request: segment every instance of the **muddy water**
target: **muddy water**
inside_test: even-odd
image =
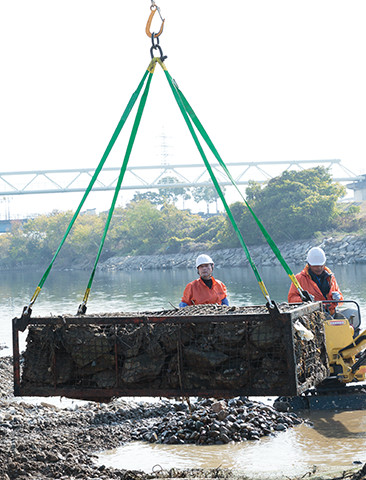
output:
[[[156,464],[163,468],[182,467],[223,467],[234,468],[254,477],[274,477],[304,475],[316,467],[318,472],[341,471],[352,467],[355,461],[366,462],[366,412],[312,413],[309,418],[315,426],[302,425],[272,437],[264,438],[259,441],[217,446],[169,446],[138,443],[122,447],[118,450],[101,455],[99,461],[106,465],[114,465],[122,468],[141,469],[149,473]],[[89,313],[115,311],[160,310],[178,304],[184,285],[194,277],[194,272],[184,271],[135,272],[118,272],[97,274],[88,308]],[[20,316],[23,306],[29,301],[43,272],[20,272],[16,273],[3,273],[0,278],[0,355],[11,355],[11,318]],[[52,272],[33,310],[34,316],[75,312],[82,298],[88,277],[85,272]],[[217,276],[228,286],[230,303],[234,305],[263,305],[263,298],[251,271],[247,269],[218,269]],[[366,265],[334,266],[334,271],[346,297],[355,300],[360,304],[364,328],[366,328]],[[289,283],[281,268],[263,267],[260,272],[275,301],[286,300]],[[24,347],[25,334],[20,340]]]
[[[121,468],[142,470],[148,473],[156,469],[185,468],[230,468],[255,478],[273,478],[301,476],[313,471],[320,474],[332,474],[357,467],[366,462],[366,412],[362,411],[338,412],[315,412],[302,416],[312,422],[312,426],[304,424],[280,433],[273,437],[265,437],[258,441],[248,441],[243,443],[211,446],[177,445],[160,445],[137,442],[100,454],[98,460],[100,464]]]
[[[117,272],[97,272],[88,304],[88,313],[127,311],[162,310],[179,304],[184,286],[195,277],[195,272],[188,269],[177,270]],[[9,355],[12,340],[11,331],[11,318],[20,317],[24,306],[28,304],[43,273],[31,271],[20,272],[1,272],[0,279],[0,355]],[[67,313],[75,314],[84,294],[90,272],[78,271],[69,271],[61,272],[54,270],[50,274],[33,308],[33,316],[45,316]],[[262,305],[264,300],[252,271],[248,268],[219,268],[216,276],[225,283],[228,288],[230,305]],[[346,299],[358,301],[364,324],[366,328],[366,265],[336,265],[332,267]],[[261,275],[274,301],[281,302],[286,300],[290,282],[282,267],[261,267]],[[292,266],[294,272],[299,271],[303,266]],[[24,347],[24,339],[21,338],[21,346]]]

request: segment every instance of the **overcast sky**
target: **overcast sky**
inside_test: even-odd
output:
[[[199,0],[188,2],[160,0],[158,4],[166,21],[160,44],[168,57],[165,64],[195,110],[225,161],[259,161],[341,159],[343,165],[356,174],[366,173],[366,78],[365,59],[366,37],[366,4],[364,0],[310,0],[304,1],[286,0]],[[124,109],[150,61],[150,40],[144,32],[150,10],[151,0],[31,0],[0,0],[1,85],[0,98],[0,171],[96,167]],[[161,160],[161,134],[167,135],[170,163],[201,162],[161,69],[157,67],[130,164],[159,164]],[[12,215],[77,207],[81,195],[13,196],[8,204],[0,203],[0,218],[4,218],[4,208],[10,208]],[[128,133],[128,125],[107,166],[120,166]],[[94,194],[87,207],[106,208],[106,195]],[[152,29],[160,28],[158,18]]]

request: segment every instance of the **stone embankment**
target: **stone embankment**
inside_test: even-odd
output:
[[[242,248],[226,249],[201,252],[201,251],[171,254],[130,256],[120,257],[112,257],[99,265],[100,270],[132,270],[186,268],[194,268],[195,256],[200,253],[207,253],[211,255],[216,267],[241,267],[250,265]],[[366,238],[349,235],[342,238],[326,238],[321,241],[310,240],[299,242],[288,242],[277,245],[286,262],[290,265],[304,265],[307,252],[312,246],[319,246],[323,248],[327,257],[327,265],[366,264]],[[278,266],[279,262],[270,247],[267,244],[249,248],[252,259],[257,266]]]

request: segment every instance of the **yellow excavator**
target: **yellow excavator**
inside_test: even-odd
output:
[[[329,366],[330,376],[318,386],[308,390],[298,397],[279,397],[275,403],[278,410],[287,409],[300,410],[304,409],[317,410],[332,410],[336,409],[349,410],[366,410],[366,330],[360,331],[361,321],[360,309],[357,303],[353,301],[347,301],[356,304],[357,309],[339,309],[333,317],[329,316],[324,322],[325,343]]]
[[[325,321],[324,324],[326,343],[326,348],[329,364],[331,376],[336,378],[341,383],[359,382],[365,380],[366,374],[366,329],[360,333],[354,328],[347,317],[338,314],[336,318],[332,318]]]

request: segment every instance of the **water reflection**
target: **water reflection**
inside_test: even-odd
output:
[[[366,413],[362,411],[356,412],[350,411],[352,412],[344,412],[340,413],[332,412],[316,412],[312,413],[311,420],[314,426],[314,430],[319,434],[330,439],[365,439],[364,443],[366,446]]]
[[[314,412],[309,417],[314,426],[301,425],[274,437],[267,437],[257,442],[201,447],[189,445],[177,446],[138,444],[127,445],[116,451],[101,455],[100,462],[122,468],[139,469],[150,472],[156,463],[166,469],[170,468],[205,467],[216,468],[220,466],[242,470],[254,477],[265,474],[269,477],[304,475],[315,468],[318,472],[332,469],[338,472],[352,467],[354,461],[366,462],[366,413],[362,411],[337,413],[331,412]],[[88,313],[104,312],[170,309],[172,305],[178,305],[184,287],[195,275],[195,271],[186,270],[113,272],[97,272],[88,306]],[[89,276],[89,272],[62,272],[52,271],[33,309],[33,314],[37,316],[66,313],[75,313],[82,299]],[[11,345],[11,319],[21,314],[23,306],[28,303],[40,279],[43,272],[3,272],[0,276],[0,344]],[[228,287],[230,303],[237,305],[254,305],[263,304],[263,299],[252,271],[246,268],[217,268],[216,274]],[[334,266],[334,270],[345,297],[359,302],[365,329],[366,309],[366,265]],[[289,286],[289,279],[281,267],[266,267],[261,269],[261,275],[273,299],[280,302],[286,299]],[[0,350],[0,355],[11,355],[11,349]],[[300,271],[300,267],[291,266],[294,272]],[[24,346],[25,337],[23,333],[21,341]]]
[[[366,462],[366,412],[316,412],[308,414],[306,418],[312,422],[313,426],[304,424],[280,433],[273,437],[264,437],[258,441],[249,441],[237,444],[206,446],[184,445],[160,445],[137,442],[99,455],[98,464],[120,468],[142,470],[149,473],[155,468],[169,469],[174,468],[232,468],[254,478],[264,477],[273,478],[302,476],[310,472],[325,473],[341,472],[355,467],[354,462]]]
[[[197,275],[193,268],[161,271],[103,272],[97,270],[88,304],[88,313],[127,311],[140,311],[169,309],[178,305],[185,285]],[[89,277],[89,271],[61,271],[52,270],[33,308],[33,316],[55,315],[68,313],[75,314],[82,300]],[[0,276],[0,346],[11,346],[11,318],[20,316],[24,305],[28,304],[44,272],[26,271],[2,272]],[[262,305],[264,300],[251,268],[217,268],[215,275],[227,285],[231,305]],[[346,265],[333,268],[346,299],[356,300],[360,304],[364,327],[366,325],[366,265]],[[286,300],[290,282],[282,267],[262,267],[260,272],[273,300],[281,302]],[[0,355],[10,355],[10,349],[0,350]],[[303,267],[291,265],[295,273]]]

